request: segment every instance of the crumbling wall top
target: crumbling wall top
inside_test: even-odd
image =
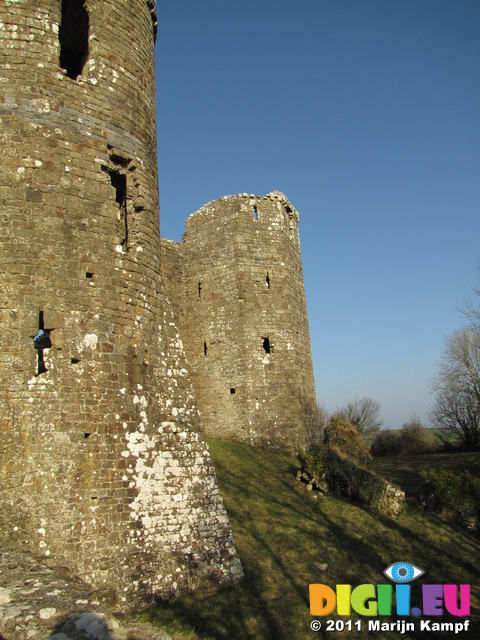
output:
[[[227,195],[215,200],[210,201],[204,205],[198,210],[190,215],[187,222],[194,217],[200,216],[211,212],[216,203],[242,199],[249,200],[252,205],[263,200],[279,201],[285,208],[290,217],[298,223],[299,219],[299,213],[284,194],[277,189],[262,196],[257,196],[253,194],[244,193],[240,193],[236,195]]]

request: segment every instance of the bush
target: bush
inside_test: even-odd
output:
[[[308,476],[311,480],[311,484],[320,487],[326,483],[330,492],[337,496],[346,498],[351,501],[361,503],[385,512],[398,513],[399,508],[393,507],[386,496],[389,485],[371,471],[358,465],[353,461],[346,458],[325,444],[317,444],[306,453],[303,470],[303,477]],[[394,498],[398,504],[399,496],[394,492]]]
[[[377,434],[372,443],[370,449],[371,455],[375,457],[382,456],[399,455],[401,452],[401,442],[399,438],[399,435],[390,431],[382,431]]]
[[[425,508],[457,520],[465,527],[479,531],[480,518],[480,480],[467,471],[459,473],[450,471],[433,469],[433,470],[421,472],[422,482],[419,488],[419,499]]]
[[[371,462],[371,456],[366,447],[355,426],[340,417],[332,417],[329,423],[325,428],[323,442],[330,447],[338,452],[342,455],[356,462],[361,466],[369,466]]]
[[[403,426],[401,432],[383,431],[377,434],[370,448],[370,452],[374,457],[394,455],[419,455],[436,451],[438,446],[436,437],[432,431],[425,427],[415,420],[412,420]]]
[[[431,452],[438,448],[438,442],[436,437],[432,431],[425,427],[414,417],[402,427],[402,430],[399,436],[402,444],[402,452],[406,455],[419,455]]]

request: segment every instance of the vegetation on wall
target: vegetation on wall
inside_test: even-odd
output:
[[[337,415],[330,419],[323,432],[323,440],[313,445],[304,455],[303,467],[297,476],[299,480],[306,482],[309,489],[316,488],[351,501],[364,504],[386,514],[399,514],[404,497],[401,492],[395,489],[369,469],[372,459],[356,427]]]
[[[345,498],[353,502],[357,502],[375,507],[379,504],[380,498],[386,486],[385,482],[371,471],[359,465],[338,453],[327,445],[317,444],[308,451],[305,456],[304,469],[312,478],[320,483],[324,481],[328,486],[328,491],[334,495]]]

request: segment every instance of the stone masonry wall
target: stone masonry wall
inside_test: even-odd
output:
[[[155,594],[165,597],[193,586],[203,574],[214,574],[220,580],[231,580],[242,574],[209,452],[201,428],[179,333],[161,278],[156,148],[154,66],[155,2],[146,0],[5,0],[0,3],[0,324],[2,339],[0,358],[0,543],[5,549],[23,549],[55,564],[62,563],[98,589],[111,590],[124,605]]]
[[[298,450],[306,445],[316,405],[312,363],[298,229],[298,213],[282,193],[276,191],[261,197],[245,194],[224,197],[209,203],[188,218],[182,244],[162,241],[162,266],[167,289],[172,298],[176,298],[175,306],[204,428],[207,434],[217,437],[238,439],[256,445]],[[183,280],[182,297],[178,301],[179,278]]]

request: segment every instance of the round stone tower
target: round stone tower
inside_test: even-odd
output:
[[[0,6],[0,139],[1,266],[0,309],[1,344],[0,359],[0,540],[4,547],[19,547],[68,566],[97,588],[112,589],[125,604],[138,596],[167,595],[188,587],[203,573],[214,573],[222,581],[242,574],[208,450],[201,431],[182,346],[161,279],[155,119],[154,48],[156,25],[155,0],[3,0]]]
[[[206,433],[216,437],[243,440],[255,445],[298,450],[306,445],[315,413],[316,401],[298,228],[298,213],[283,193],[275,191],[262,197],[244,194],[224,197],[209,203],[188,218],[181,247],[164,243],[165,265],[166,287],[178,290],[178,283],[174,283],[174,273],[183,272],[184,296],[179,313],[182,333],[197,399]],[[180,251],[183,265],[168,269]]]

